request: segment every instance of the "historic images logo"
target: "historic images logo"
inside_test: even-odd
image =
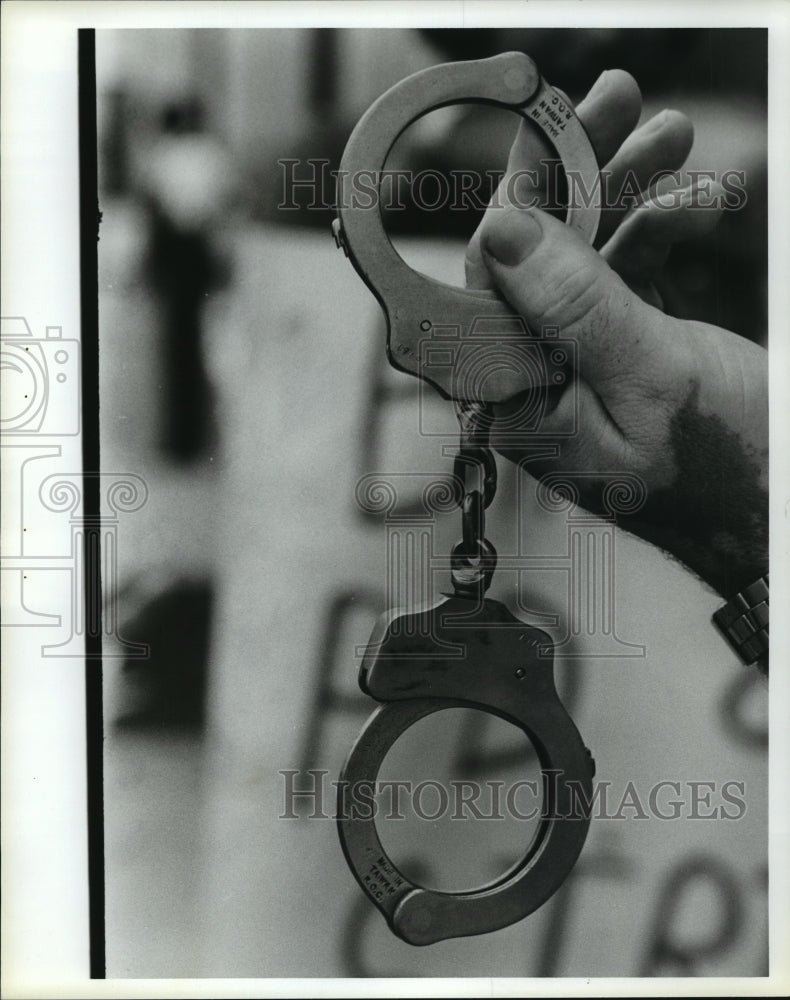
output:
[[[1,319],[2,422],[0,440],[5,488],[2,566],[3,628],[28,627],[58,629],[58,639],[41,644],[41,654],[46,657],[84,656],[84,636],[100,634],[114,643],[105,645],[103,656],[147,657],[148,646],[127,643],[118,635],[116,614],[111,611],[102,618],[102,595],[117,592],[119,516],[139,510],[148,500],[148,487],[139,475],[83,471],[51,471],[61,463],[66,438],[73,438],[80,433],[80,346],[77,340],[64,337],[61,326],[47,326],[44,337],[35,338],[25,317],[10,317]],[[99,486],[101,516],[86,518],[83,502],[84,488],[89,479]],[[50,611],[52,594],[61,595],[65,578],[68,596],[58,607],[69,606],[68,621]]]

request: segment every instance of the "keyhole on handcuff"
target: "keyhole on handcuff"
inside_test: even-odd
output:
[[[540,197],[539,205],[564,219],[567,193],[561,161],[539,128],[512,111],[482,104],[469,103],[433,110],[413,123],[395,142],[384,164],[380,191],[384,228],[395,250],[413,270],[461,288],[466,286],[464,263],[466,246],[477,228],[506,170],[510,150],[522,121],[525,125],[531,150],[530,167],[536,169],[541,158],[553,162],[543,177],[549,192],[535,192],[525,171],[513,183],[512,197],[525,205],[533,193]],[[425,236],[441,237],[444,246],[426,245]]]
[[[379,769],[376,804],[376,830],[389,857],[407,878],[420,886],[450,893],[478,888],[503,875],[524,857],[538,830],[542,805],[541,769],[529,739],[521,730],[493,714],[474,709],[454,708],[439,711],[413,725],[394,743]]]

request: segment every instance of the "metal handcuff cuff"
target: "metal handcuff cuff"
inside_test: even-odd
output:
[[[415,120],[437,108],[460,103],[481,103],[511,110],[538,126],[560,156],[567,177],[571,170],[593,196],[599,184],[598,166],[590,141],[566,98],[544,82],[530,57],[514,51],[483,60],[438,65],[412,75],[383,94],[359,121],[346,146],[338,179],[338,217],[332,226],[335,238],[384,309],[388,326],[388,358],[396,368],[431,382],[444,397],[455,400],[461,424],[461,444],[454,475],[463,512],[463,536],[450,557],[455,594],[442,596],[432,607],[389,612],[375,627],[360,669],[360,687],[381,704],[368,721],[350,753],[339,782],[338,827],[342,848],[354,876],[398,937],[414,945],[494,931],[518,921],[542,905],[563,883],[582,850],[588,828],[594,763],[555,689],[550,636],[518,620],[503,604],[485,597],[497,556],[484,534],[484,514],[496,487],[496,463],[488,446],[489,406],[520,393],[544,393],[548,379],[541,346],[509,306],[493,292],[455,288],[413,271],[394,250],[384,229],[380,207],[358,204],[351,187],[361,172],[379,178],[395,140]],[[354,809],[352,790],[361,782],[374,783],[384,757],[400,735],[425,716],[450,707],[476,708],[501,717],[523,731],[534,745],[544,778],[544,800],[540,826],[524,858],[504,876],[482,888],[463,892],[439,892],[411,882],[386,855],[372,815]],[[566,221],[592,243],[600,214],[594,195],[583,207],[568,207]],[[468,470],[475,471],[478,488],[466,489]]]

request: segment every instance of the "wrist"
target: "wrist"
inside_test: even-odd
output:
[[[657,546],[682,563],[701,580],[725,599],[746,588],[765,573],[768,565],[767,510],[764,525],[757,511],[749,536],[737,536],[722,530],[711,535],[702,529],[693,535],[687,531],[688,525],[674,523],[670,514],[648,521],[622,519],[620,526]],[[671,496],[661,498],[661,505],[671,503]]]
[[[670,419],[663,451],[672,470],[663,483],[650,489],[644,507],[637,514],[640,524],[632,530],[675,556],[726,599],[765,573],[768,563],[768,498],[765,450],[749,440],[743,429],[735,430],[724,416],[700,402],[708,387],[695,380],[684,401]]]

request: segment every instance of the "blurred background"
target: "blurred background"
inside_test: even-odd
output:
[[[524,555],[523,571],[497,574],[492,593],[556,639],[558,687],[618,804],[630,780],[641,797],[658,781],[743,782],[746,812],[738,821],[646,817],[594,822],[581,859],[563,889],[528,920],[494,934],[415,949],[394,938],[347,871],[331,820],[283,819],[284,770],[323,769],[334,779],[372,704],[357,689],[358,650],[393,594],[384,557],[394,525],[408,523],[444,555],[458,534],[458,514],[426,514],[417,503],[425,484],[452,471],[453,409],[386,365],[381,310],[331,239],[332,178],[353,125],[374,99],[397,80],[430,64],[521,49],[533,57],[549,81],[578,102],[605,68],[631,70],[643,90],[645,119],[668,105],[689,113],[697,129],[689,169],[746,171],[748,201],[705,240],[675,247],[665,277],[672,310],[722,325],[764,344],[766,335],[766,32],[760,29],[290,30],[99,31],[96,35],[101,226],[99,256],[102,463],[106,471],[142,475],[150,489],[146,505],[117,524],[117,574],[108,578],[106,600],[118,625],[105,666],[105,786],[108,976],[449,976],[765,975],[767,971],[767,684],[736,662],[709,622],[720,599],[660,553],[610,525],[540,508],[532,479],[499,460],[500,485],[487,532],[500,553]],[[538,774],[531,748],[504,722],[472,712],[444,712],[402,738],[385,761],[385,777],[516,779]],[[519,859],[533,831],[514,820],[497,824],[395,823],[380,832],[392,858],[419,881],[449,890],[481,885]],[[502,171],[518,119],[493,110],[466,106],[427,116],[399,140],[388,164],[416,169]],[[398,248],[413,266],[460,286],[464,248],[480,212],[421,212],[408,201],[386,220]],[[577,532],[614,539],[616,631],[608,637],[574,626],[569,605],[570,539]],[[365,511],[355,500],[356,483],[374,472],[397,484],[397,511]],[[287,182],[312,176],[309,161],[324,161],[326,184],[315,192]],[[436,595],[449,585],[440,572],[427,585]]]

